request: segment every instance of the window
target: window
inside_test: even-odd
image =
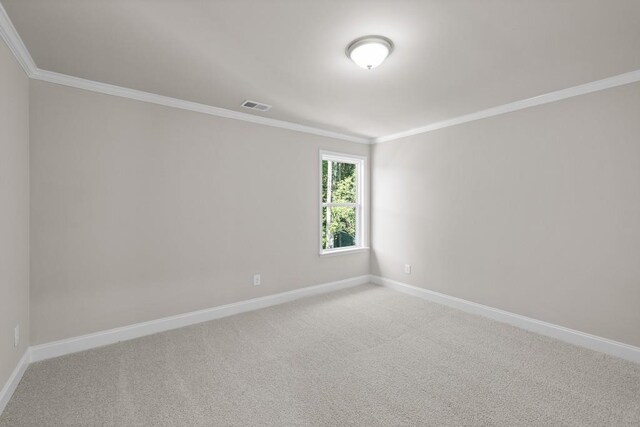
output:
[[[320,254],[347,252],[359,249],[364,249],[363,187],[364,181],[365,157],[321,151],[320,156],[320,199],[321,212],[320,219]]]

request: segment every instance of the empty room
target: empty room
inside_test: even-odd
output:
[[[0,0],[0,426],[640,426],[640,0]]]

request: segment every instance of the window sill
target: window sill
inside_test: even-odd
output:
[[[325,251],[321,251],[319,255],[322,257],[333,256],[347,254],[352,254],[357,253],[368,252],[370,248],[368,247],[350,247],[343,249],[337,249]]]

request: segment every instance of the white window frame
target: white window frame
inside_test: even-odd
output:
[[[367,211],[366,206],[366,178],[367,158],[364,156],[320,150],[319,155],[319,216],[318,220],[319,226],[319,252],[321,256],[335,255],[349,253],[368,251],[366,231],[367,229],[366,222],[367,220],[366,215]],[[322,199],[322,164],[324,160],[355,164],[356,166],[356,203],[325,203]],[[322,216],[322,210],[326,207],[338,207],[341,206],[356,207],[356,240],[355,245],[347,247],[327,249],[323,249],[322,244],[323,231]]]

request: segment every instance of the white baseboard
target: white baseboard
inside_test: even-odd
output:
[[[0,392],[0,413],[1,415],[6,406],[18,385],[30,362],[30,348],[27,348],[9,378]]]
[[[343,280],[303,288],[286,292],[164,318],[34,346],[28,348],[0,392],[0,415],[13,394],[29,364],[30,363],[136,338],[220,318],[276,305],[307,297],[344,289],[368,283],[375,283],[411,295],[471,313],[480,315],[576,345],[622,358],[640,364],[640,348],[527,317],[389,279],[372,275],[364,275]]]
[[[64,355],[120,342],[182,327],[284,303],[302,298],[365,284],[370,282],[370,275],[364,275],[343,280],[308,287],[211,308],[158,319],[85,335],[37,345],[31,347],[31,361],[35,362]]]
[[[347,279],[308,287],[211,308],[158,319],[76,337],[33,346],[28,348],[0,392],[0,415],[14,392],[27,368],[30,363],[107,345],[203,322],[276,305],[312,296],[370,283],[371,275],[363,275]]]
[[[630,345],[589,334],[502,310],[465,300],[382,277],[371,275],[371,282],[395,290],[467,312],[480,315],[543,335],[579,346],[625,359],[633,362],[640,363],[640,348]]]

